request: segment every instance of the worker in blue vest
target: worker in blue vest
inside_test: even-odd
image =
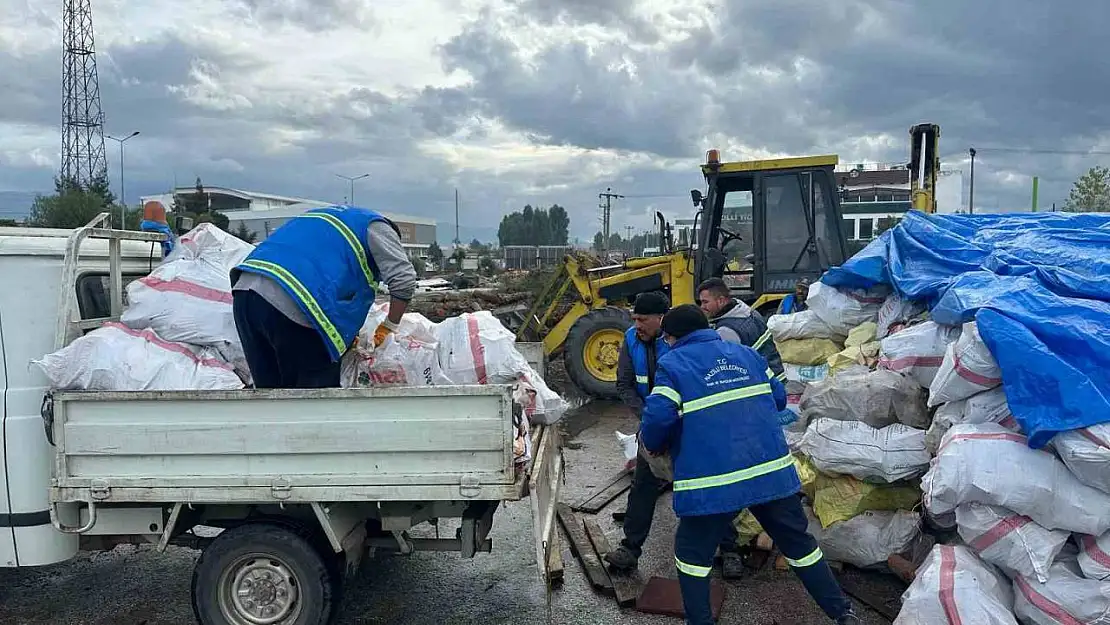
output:
[[[807,531],[808,522],[799,497],[801,483],[776,415],[786,402],[784,386],[772,376],[765,359],[751,348],[723,341],[697,306],[687,305],[674,308],[663,317],[662,328],[670,349],[659,361],[653,390],[644,405],[640,436],[649,454],[670,453],[674,460],[674,509],[680,521],[675,540],[675,559],[688,625],[712,624],[709,578],[714,552],[740,509],[750,509],[822,610],[839,625],[857,625],[861,623],[835,579],[814,538]]]
[[[794,292],[788,295],[782,300],[776,314],[789,314],[806,311],[808,307],[806,301],[810,285],[810,281],[806,278],[801,278],[796,283]]]
[[[660,292],[641,293],[634,301],[632,314],[633,326],[627,330],[618,360],[617,389],[623,402],[639,420],[643,406],[653,387],[658,359],[669,351],[669,345],[663,340],[661,328],[662,320],[669,307],[668,297]],[[651,527],[658,497],[669,483],[670,476],[655,475],[647,459],[638,453],[635,463],[623,525],[624,537],[619,546],[604,557],[617,572],[635,569]],[[735,534],[722,538],[722,558],[732,554],[739,560]]]
[[[388,316],[375,331],[374,342],[379,346],[398,325],[416,288],[416,272],[404,249],[397,226],[373,210],[348,206],[331,206],[302,213],[274,231],[240,264],[231,271],[235,323],[256,388],[323,388],[340,386],[340,358],[352,346],[374,303],[379,282],[389,287],[390,303]]]
[[[726,341],[752,347],[767,361],[776,378],[782,383],[786,380],[783,365],[775,343],[763,317],[745,303],[732,297],[730,289],[721,278],[711,278],[698,285],[698,298],[701,309],[710,320],[711,324]]]

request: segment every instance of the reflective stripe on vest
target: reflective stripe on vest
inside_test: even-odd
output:
[[[711,571],[711,567],[706,567],[689,564],[682,561],[676,555],[675,559],[676,567],[679,572],[695,577],[703,578],[708,577]]]
[[[360,267],[366,278],[367,282],[372,289],[377,287],[377,283],[367,261],[366,254],[360,240],[348,226],[335,216],[328,213],[318,212],[308,212],[297,217],[300,218],[312,218],[321,219],[333,226],[347,242],[358,261]]]
[[[770,383],[761,383],[745,387],[720,392],[687,402],[682,402],[681,406],[684,414],[688,414],[695,411],[708,408],[732,401],[744,399],[772,393]]]
[[[293,293],[297,296],[341,355],[346,351],[346,345],[341,335],[331,321],[326,315],[308,289],[294,276],[290,272],[278,265],[270,262],[254,259],[247,259],[241,265],[261,271],[282,283]]]
[[[822,550],[818,547],[814,551],[802,558],[795,560],[784,556],[784,558],[789,565],[796,568],[802,568],[810,566],[820,561],[823,556]]]
[[[636,383],[639,384],[643,384],[645,385],[649,383],[649,381],[648,376],[644,375],[636,375]]]
[[[681,397],[677,391],[669,387],[661,386],[657,386],[653,388],[651,395],[659,395],[667,398],[676,404],[682,405]]]
[[[676,480],[673,484],[673,491],[685,491],[724,486],[755,478],[794,466],[794,458],[790,453],[785,456],[747,468],[720,475],[681,480]]]
[[[771,333],[768,329],[752,346],[752,348],[758,351],[773,337]]]

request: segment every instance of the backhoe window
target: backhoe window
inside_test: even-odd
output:
[[[722,231],[722,248],[726,261],[724,280],[733,288],[750,289],[753,264],[748,257],[753,254],[754,249],[752,220],[753,198],[751,191],[730,191],[725,194],[720,228],[740,237],[734,238]]]
[[[809,239],[809,228],[807,224],[806,211],[800,177],[796,174],[765,176],[766,228],[766,271],[771,272],[785,272],[817,270],[820,263],[806,250]],[[818,226],[818,237],[827,226],[823,220]],[[828,213],[822,210],[822,217]]]

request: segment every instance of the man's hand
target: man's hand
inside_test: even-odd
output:
[[[396,331],[398,325],[386,318],[377,328],[374,335],[374,348],[381,347],[387,336]]]

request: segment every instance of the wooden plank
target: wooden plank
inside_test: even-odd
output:
[[[558,531],[553,531],[548,545],[547,570],[547,578],[550,586],[554,587],[559,586],[563,583],[564,577],[564,564],[562,556],[560,535]]]
[[[576,511],[595,514],[601,510],[624,492],[630,488],[632,480],[631,471],[623,470],[606,483],[607,484],[571,507]]]
[[[623,608],[635,606],[640,590],[632,573],[623,575],[613,573],[610,577],[618,605]],[[594,518],[587,518],[583,520],[586,533],[596,551],[599,558],[604,560],[605,555],[612,550],[608,539]]]
[[[900,610],[901,606],[891,606],[888,601],[866,589],[850,577],[845,575],[836,575],[837,579],[843,591],[847,594],[861,602],[888,620],[893,621],[897,616]]]
[[[560,503],[557,508],[557,517],[569,540],[569,546],[573,555],[580,561],[588,579],[594,588],[606,594],[612,594],[613,586],[608,574],[597,555],[592,544],[587,536],[581,520],[566,504]]]

